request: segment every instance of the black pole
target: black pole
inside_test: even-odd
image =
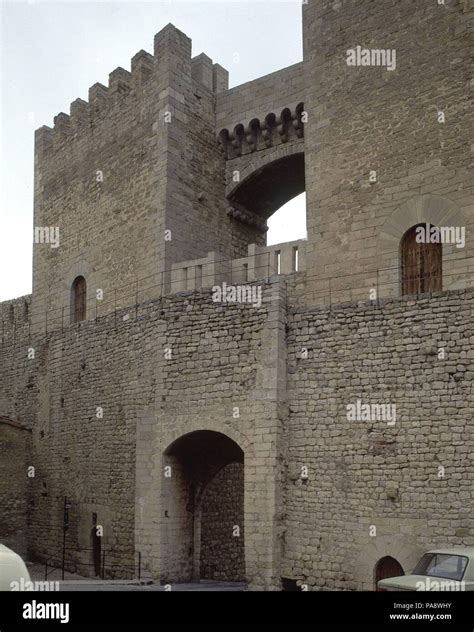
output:
[[[141,580],[141,553],[139,550],[138,555],[138,579]]]
[[[63,531],[63,539],[62,560],[62,579],[64,582],[65,574],[65,560],[66,540],[66,536],[67,528],[68,527],[64,526]]]
[[[67,496],[64,497],[63,518],[63,539],[62,562],[62,579],[64,582],[65,568],[65,562],[66,540],[66,534],[69,524],[69,506]]]
[[[102,554],[102,580],[104,580],[105,574],[105,549]]]

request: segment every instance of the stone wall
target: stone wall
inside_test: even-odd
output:
[[[23,404],[26,416],[33,420],[33,464],[37,473],[31,483],[32,499],[29,534],[32,556],[55,563],[60,561],[64,497],[71,503],[69,529],[67,535],[67,568],[85,573],[92,573],[91,531],[94,513],[104,530],[102,549],[106,551],[106,574],[117,577],[130,576],[136,572],[138,551],[142,553],[143,574],[159,578],[168,555],[177,545],[173,533],[164,541],[164,510],[174,513],[162,490],[164,453],[174,439],[202,428],[228,436],[244,451],[247,465],[247,519],[252,526],[247,545],[247,562],[255,582],[265,587],[271,580],[269,558],[274,555],[274,532],[279,478],[276,458],[279,432],[276,385],[279,373],[276,353],[268,346],[282,328],[281,311],[283,304],[277,290],[269,286],[263,291],[265,301],[259,309],[247,304],[213,303],[210,291],[171,296],[99,318],[40,335],[6,340],[2,348],[0,399],[7,410],[13,410],[31,378],[35,397]],[[27,361],[27,349],[34,350],[34,357]]]
[[[11,548],[23,556],[27,555],[29,538],[28,524],[31,517],[30,493],[34,488],[33,472],[27,470],[33,463],[31,452],[31,431],[36,415],[36,370],[27,360],[31,295],[16,299],[0,303],[0,492],[0,542]]]
[[[25,558],[27,554],[28,536],[30,481],[28,469],[31,465],[30,458],[30,444],[31,432],[21,424],[0,415],[0,542]]]
[[[39,337],[5,338],[2,348],[0,401],[5,409],[33,422],[32,464],[37,473],[30,483],[32,498],[28,532],[32,556],[59,561],[64,496],[71,501],[67,567],[92,573],[91,531],[94,512],[104,529],[102,549],[106,551],[106,575],[134,577],[141,551],[143,576],[169,580],[188,579],[200,568],[205,575],[228,577],[237,570],[235,551],[225,548],[221,529],[226,525],[228,478],[218,479],[208,487],[209,502],[203,506],[201,532],[196,531],[196,494],[210,476],[186,442],[204,430],[209,434],[210,463],[224,453],[215,437],[224,437],[243,451],[245,460],[244,516],[246,576],[252,588],[277,588],[281,577],[293,578],[315,589],[349,589],[372,588],[374,566],[379,558],[390,554],[409,570],[422,550],[436,546],[473,545],[472,490],[474,340],[472,336],[473,290],[445,292],[430,296],[318,307],[305,306],[304,272],[264,286],[262,306],[213,303],[209,289],[170,296]],[[348,421],[347,405],[357,403],[396,405],[396,420]],[[170,450],[176,441],[183,441],[179,467]],[[176,479],[165,479],[165,465],[173,464]],[[35,359],[26,361],[26,349],[35,349]],[[308,467],[308,479],[301,478],[302,468]]]
[[[25,423],[33,430],[31,464],[35,469],[35,476],[29,482],[31,497],[28,534],[29,550],[32,557],[58,565],[61,557],[64,497],[72,503],[67,541],[67,567],[87,574],[93,571],[90,535],[93,523],[91,514],[96,513],[98,523],[104,527],[103,549],[107,552],[106,563],[111,575],[120,564],[119,576],[129,576],[136,573],[137,559],[133,544],[134,491],[134,449],[133,400],[127,386],[138,366],[130,361],[130,348],[114,333],[115,320],[102,319],[76,325],[69,325],[48,334],[29,334],[28,322],[22,321],[23,299],[14,302],[17,316],[5,334],[0,350],[0,400],[3,412]],[[0,305],[1,314],[9,313],[11,301]],[[104,410],[103,418],[97,417],[99,406]]]
[[[33,303],[32,331],[42,331],[67,325],[71,318],[71,286],[76,276],[84,276],[87,283],[87,318],[91,319],[119,307],[156,297],[169,288],[169,271],[173,263],[185,259],[200,258],[216,248],[226,259],[241,256],[254,239],[254,232],[234,224],[226,214],[225,185],[225,164],[215,137],[216,95],[227,88],[227,72],[204,55],[191,58],[191,39],[169,24],[154,37],[154,55],[141,51],[131,59],[131,73],[119,67],[110,74],[108,87],[96,84],[89,89],[89,102],[78,99],[71,104],[70,113],[56,115],[53,129],[45,126],[37,130],[35,141],[35,228],[59,228],[59,246],[48,243],[48,237],[41,235],[42,243],[34,244]],[[104,291],[103,299],[96,301],[97,289]]]
[[[244,464],[234,463],[223,468],[205,489],[201,501],[201,566],[200,573],[201,579],[228,581],[244,581],[246,577],[245,572],[244,521]]]
[[[474,523],[472,518],[474,470],[472,456],[474,452],[474,340],[472,328],[474,293],[472,289],[410,299],[398,299],[374,303],[338,305],[331,308],[290,308],[288,314],[288,389],[290,414],[287,427],[286,484],[283,576],[293,578],[316,589],[373,589],[373,570],[378,559],[391,554],[409,573],[422,552],[431,548],[474,544]],[[358,401],[368,404],[396,405],[396,423],[381,420],[349,421],[347,406]],[[308,467],[308,478],[303,480],[301,467]],[[375,538],[368,533],[372,525],[376,527]]]
[[[473,288],[474,262],[470,90],[468,24],[472,14],[469,1],[383,0],[364,6],[357,0],[318,0],[304,5],[304,62],[228,91],[226,72],[204,55],[192,58],[190,39],[170,25],[155,37],[154,56],[141,51],[132,59],[131,72],[116,68],[107,86],[92,86],[88,103],[79,100],[35,136],[35,226],[60,228],[60,245],[35,244],[33,296],[1,304],[0,413],[33,429],[28,536],[31,554],[54,563],[60,561],[64,499],[71,501],[67,562],[69,569],[92,574],[91,530],[96,517],[102,527],[107,576],[134,577],[140,551],[144,576],[173,582],[197,577],[195,572],[228,577],[243,565],[223,546],[226,510],[233,512],[233,501],[215,504],[229,486],[226,479],[211,482],[199,532],[196,499],[213,473],[199,462],[199,437],[205,436],[213,467],[234,463],[233,449],[244,454],[245,573],[252,589],[278,589],[282,576],[319,589],[372,588],[376,560],[390,554],[408,570],[424,548],[472,543]],[[214,303],[208,290],[172,295],[170,266],[208,256],[238,259],[263,248],[265,220],[289,185],[292,194],[306,186],[308,226],[304,271],[263,285],[263,304]],[[452,291],[416,298],[399,298],[399,243],[405,231],[419,222],[466,227],[466,247],[443,244],[443,287]],[[397,51],[397,68],[347,66],[346,50],[359,45]],[[3,423],[3,445],[17,455],[11,465],[3,460],[9,479],[20,480],[27,431]],[[87,321],[70,326],[71,283],[80,274],[88,281]],[[1,529],[15,546],[24,547],[24,500],[6,499],[11,518]],[[346,407],[357,403],[396,407],[396,420],[349,421]],[[218,142],[220,130],[240,133],[227,161]],[[274,145],[262,127],[247,128],[255,118],[262,122],[273,113]],[[243,176],[244,191],[232,185],[235,169]],[[374,287],[381,302],[363,303]],[[301,104],[309,114],[302,132]],[[98,288],[105,290],[104,302],[95,301]],[[233,199],[240,215],[227,213]],[[266,208],[261,218],[251,200]],[[221,464],[223,439],[229,459]],[[244,222],[239,208],[251,208]],[[16,536],[8,529],[20,522]]]
[[[158,98],[162,86],[164,70],[155,63],[154,57],[142,51],[132,60],[132,74],[120,68],[111,74],[108,88],[97,83],[89,89],[89,102],[78,99],[71,106],[70,115],[63,114],[56,116],[54,130],[44,126],[35,133],[35,206],[34,227],[59,227],[59,248],[53,248],[47,243],[34,244],[33,289],[33,330],[45,329],[44,320],[48,319],[51,328],[70,321],[70,288],[75,277],[82,275],[87,280],[88,318],[94,317],[96,310],[95,298],[98,287],[105,292],[104,302],[96,306],[104,311],[113,308],[113,289],[127,285],[131,303],[136,278],[148,277],[151,270],[160,271],[164,256],[164,247],[159,238],[164,234],[163,185],[158,152],[163,151],[165,127],[159,125],[159,109],[165,101]]]
[[[0,303],[0,373],[1,377],[0,388],[0,414],[19,422],[31,429],[36,419],[37,393],[36,370],[36,363],[28,360],[28,354],[30,346],[31,295]]]
[[[370,298],[367,292],[377,284],[376,270],[380,269],[379,296],[397,296],[399,292],[399,245],[404,232],[421,222],[466,228],[466,246],[460,249],[450,243],[443,246],[444,288],[460,288],[473,283],[474,231],[474,199],[472,193],[472,158],[471,133],[474,123],[471,103],[473,84],[470,72],[472,4],[467,0],[454,0],[441,4],[435,1],[387,0],[365,3],[354,0],[318,0],[303,5],[304,48],[307,95],[305,105],[309,118],[305,128],[305,147],[308,235],[308,269],[313,270],[312,284],[308,286],[308,300],[318,302],[318,292],[328,293],[328,284],[320,279],[349,275],[336,281],[332,287],[341,290],[335,302]],[[396,68],[392,70],[379,66],[348,66],[347,50],[361,48],[396,51]],[[369,180],[371,171],[376,172],[376,183]],[[439,112],[444,112],[445,122],[439,122]]]
[[[191,58],[191,39],[170,25],[155,37],[155,57],[159,66],[164,58],[168,60],[166,78],[167,86],[160,95],[163,99],[159,112],[161,118],[169,110],[172,122],[164,125],[158,124],[164,130],[160,133],[166,137],[158,141],[158,165],[165,163],[162,184],[165,194],[165,229],[171,232],[171,238],[164,241],[167,271],[175,263],[185,259],[195,259],[205,256],[212,249],[218,250],[226,259],[240,255],[251,241],[251,236],[245,234],[240,227],[232,228],[231,221],[227,216],[224,189],[224,162],[215,138],[216,99],[228,86],[227,71],[215,64],[205,55]]]
[[[153,335],[156,386],[154,398],[144,406],[137,421],[136,524],[136,544],[148,562],[146,571],[155,576],[162,573],[168,582],[192,577],[193,549],[191,510],[194,496],[191,486],[200,488],[205,475],[188,471],[195,460],[186,455],[186,442],[196,433],[208,431],[215,454],[221,454],[217,437],[222,434],[245,453],[245,543],[247,571],[254,587],[268,587],[275,584],[278,550],[276,531],[281,504],[281,476],[279,462],[282,420],[278,405],[283,370],[280,353],[284,334],[284,298],[278,283],[263,288],[263,306],[255,308],[248,304],[213,303],[209,290],[169,298],[163,311],[163,320]],[[177,441],[184,441],[179,464],[173,448]],[[164,347],[172,350],[167,362],[160,361]],[[178,474],[166,479],[164,472],[168,465]]]
[[[231,132],[238,123],[247,126],[252,119],[257,118],[263,121],[268,114],[273,113],[278,117],[285,108],[289,108],[293,111],[296,105],[304,100],[306,89],[303,63],[301,62],[259,78],[218,94],[217,98],[216,121],[216,130],[218,134],[225,127]]]

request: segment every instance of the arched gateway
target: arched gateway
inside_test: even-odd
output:
[[[166,449],[163,456],[164,478],[162,487],[161,546],[161,582],[166,583],[196,581],[202,579],[233,581],[245,580],[244,513],[244,452],[232,439],[219,432],[204,430],[190,433],[179,438]]]

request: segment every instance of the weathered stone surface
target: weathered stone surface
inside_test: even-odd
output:
[[[64,496],[71,501],[67,564],[70,570],[93,575],[93,528],[102,526],[106,577],[136,576],[141,553],[141,575],[172,583],[205,577],[223,580],[247,578],[252,589],[280,589],[282,576],[316,590],[373,588],[375,564],[390,555],[408,571],[426,547],[472,544],[474,366],[473,305],[474,204],[472,194],[468,59],[467,4],[384,0],[368,5],[354,0],[316,0],[304,5],[304,62],[228,91],[227,72],[204,55],[191,58],[191,40],[170,24],[155,37],[154,56],[141,50],[132,60],[131,73],[119,67],[111,73],[109,86],[92,85],[88,103],[78,100],[56,118],[54,127],[37,130],[35,156],[35,226],[60,227],[59,248],[43,243],[34,246],[33,296],[0,303],[0,413],[26,427],[0,422],[2,540],[41,559],[60,560]],[[443,243],[443,289],[437,293],[400,297],[400,241],[406,230],[421,222],[466,226],[465,248]],[[304,187],[307,193],[308,241],[265,247],[265,221],[277,205]],[[347,66],[346,50],[367,43],[397,51],[397,69]],[[210,286],[247,282],[261,292],[261,303],[215,302]],[[87,312],[85,321],[71,325],[73,280],[80,275],[87,281]],[[27,462],[35,467],[35,476],[26,481]]]
[[[23,555],[28,555],[27,546],[29,539],[28,529],[31,512],[28,504],[30,500],[30,484],[33,471],[29,470],[31,463],[29,451],[31,446],[30,437],[31,431],[24,426],[5,417],[0,416],[0,495],[1,501],[0,524],[0,532],[3,544]]]

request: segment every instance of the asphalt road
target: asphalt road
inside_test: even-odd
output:
[[[146,591],[165,592],[165,587],[158,584],[148,584],[144,585],[137,582],[116,581],[82,580],[80,581],[68,581],[60,582],[60,591],[121,591]],[[171,591],[216,591],[223,592],[245,591],[247,586],[243,583],[221,582],[202,581],[198,582],[178,584],[171,585]]]

